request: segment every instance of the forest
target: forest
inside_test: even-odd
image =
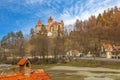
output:
[[[46,35],[47,33],[47,32],[44,28],[39,34],[39,35],[34,36],[34,29],[33,27],[30,31],[30,38],[28,39],[26,39],[22,32],[22,31],[15,32],[11,32],[4,36],[3,37],[0,42],[1,42],[0,53],[0,59],[1,63],[3,62],[8,62],[6,63],[12,62],[14,65],[16,57],[17,58],[20,58],[24,56],[31,56],[35,62],[39,64],[49,62],[49,60],[47,60],[49,55],[53,55],[54,62],[57,61],[57,55],[65,55],[67,51],[72,50],[77,50],[82,53],[86,54],[90,51],[94,53],[97,56],[99,56],[101,45],[104,43],[108,43],[114,45],[120,45],[120,36],[119,38],[120,32],[120,8],[116,7],[106,10],[102,13],[97,16],[92,16],[87,20],[84,21],[77,19],[74,26],[74,30],[73,30],[69,32],[68,30],[64,30],[64,36],[60,37],[58,33],[58,36],[54,38],[50,38]],[[43,60],[42,61],[38,60],[37,56],[42,57]],[[10,60],[8,58],[9,56]],[[60,34],[59,30],[58,31]],[[4,61],[3,60],[4,58]]]

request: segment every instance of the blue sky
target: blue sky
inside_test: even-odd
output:
[[[108,9],[109,8],[116,6],[120,7],[120,0],[0,0],[0,38],[7,34],[9,32],[13,31],[15,32],[19,30],[22,30],[25,35],[29,34],[29,31],[32,26],[34,28],[39,18],[43,23],[43,24],[47,24],[47,18],[51,16],[57,21],[63,20],[65,24],[65,25],[74,24],[74,23],[76,20],[77,19],[85,20],[89,18],[92,14],[93,15],[97,16],[99,14],[97,13],[102,13],[103,11]]]

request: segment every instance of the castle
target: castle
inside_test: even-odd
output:
[[[60,22],[58,22],[54,21],[52,17],[51,16],[48,20],[48,24],[47,25],[43,25],[41,21],[39,19],[37,25],[36,24],[35,34],[38,34],[44,29],[42,28],[46,29],[47,33],[47,36],[51,37],[55,37],[59,35],[59,36],[63,36],[64,30],[64,23],[62,19]]]

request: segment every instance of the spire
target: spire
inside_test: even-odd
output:
[[[53,22],[53,18],[50,16],[49,20],[48,18],[48,23],[49,23]]]
[[[42,23],[39,18],[37,25],[41,25]]]
[[[61,20],[61,23],[64,24],[64,22],[65,21]]]
[[[49,20],[53,20],[54,19],[50,16]]]
[[[62,19],[61,22],[62,23],[64,23]]]

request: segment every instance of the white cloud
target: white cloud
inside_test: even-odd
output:
[[[29,4],[41,3],[45,1],[43,0],[26,0],[26,3]]]
[[[115,0],[117,1],[111,0],[88,0],[84,3],[86,4],[80,3],[78,0],[75,5],[76,6],[72,5],[70,6],[72,7],[66,8],[65,8],[63,12],[60,16],[60,19],[63,19],[65,23],[65,25],[74,24],[76,20],[77,19],[84,20],[88,19],[91,15],[95,15],[96,17],[99,13],[103,13],[103,11],[109,9],[107,8],[111,8],[115,6],[116,6],[120,7],[120,0]]]

